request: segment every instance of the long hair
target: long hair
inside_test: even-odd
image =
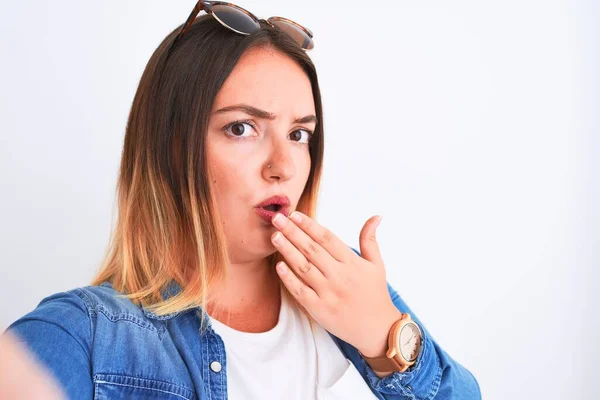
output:
[[[226,267],[229,261],[226,241],[209,177],[205,144],[210,112],[218,92],[244,52],[255,47],[272,48],[286,55],[298,63],[310,79],[318,122],[309,148],[311,163],[309,178],[296,208],[311,218],[315,217],[323,159],[323,113],[316,70],[310,58],[292,38],[261,20],[261,29],[249,35],[241,35],[230,31],[208,14],[198,17],[183,37],[172,47],[173,41],[181,26],[172,31],[155,50],[145,68],[135,95],[127,122],[116,192],[118,215],[116,226],[112,226],[109,244],[100,268],[91,285],[110,282],[114,288],[135,303],[158,315],[164,315],[206,305],[212,299],[210,289],[226,277]],[[163,291],[173,280],[182,289],[174,296],[163,298]],[[278,251],[268,257],[270,268],[283,258]]]

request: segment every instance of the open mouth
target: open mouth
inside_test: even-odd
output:
[[[272,204],[267,206],[261,207],[262,208],[268,211],[275,212],[279,211],[281,209],[281,205],[277,204]]]

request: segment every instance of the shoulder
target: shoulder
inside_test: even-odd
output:
[[[100,314],[114,321],[123,316],[145,318],[143,309],[135,304],[112,287],[110,283],[106,282],[98,286],[87,286],[77,287],[66,291],[54,293],[43,298],[35,308],[12,323],[6,330],[21,330],[22,335],[29,328],[36,329],[43,324],[51,324],[59,327],[79,338],[90,338],[94,329],[94,321]]]
[[[141,319],[144,315],[144,309],[134,303],[122,293],[115,289],[108,281],[97,286],[85,286],[73,289],[72,292],[82,299],[92,317],[102,314],[112,319],[117,316],[125,314],[130,315],[138,315]]]
[[[48,303],[59,304],[66,307],[76,307],[80,308],[84,307],[92,317],[99,312],[112,313],[119,313],[123,312],[132,313],[137,313],[142,312],[140,307],[135,304],[112,286],[109,281],[97,286],[84,286],[51,295],[45,298],[39,303],[38,307]]]
[[[39,333],[45,330],[61,330],[70,334],[81,342],[90,336],[91,328],[89,307],[85,296],[78,287],[67,291],[54,293],[43,298],[34,309],[22,316],[11,324],[6,330],[18,333],[22,337]]]
[[[130,321],[135,321],[133,314],[142,312],[129,299],[119,297],[119,293],[107,284],[99,286],[86,286],[55,293],[43,298],[35,308],[12,323],[5,331],[15,336],[35,358],[43,366],[56,378],[70,398],[91,398],[93,389],[91,377],[94,349],[99,338],[106,334],[114,324],[108,322],[98,331],[98,318],[107,319],[99,315],[104,315],[114,319],[124,315]]]

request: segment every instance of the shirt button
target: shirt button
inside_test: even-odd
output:
[[[223,369],[222,368],[221,364],[217,361],[212,361],[210,365],[211,370],[218,373],[219,372]]]

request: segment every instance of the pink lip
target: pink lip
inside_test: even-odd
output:
[[[288,207],[290,204],[289,198],[287,196],[283,195],[276,195],[268,198],[264,200],[260,203],[254,206],[257,207],[262,207],[267,206],[273,204],[277,204],[283,207]]]
[[[290,215],[289,214],[289,209],[286,207],[281,208],[279,211],[269,211],[264,209],[260,207],[255,207],[257,214],[270,224],[271,224],[272,218],[278,213],[284,214],[286,216]]]
[[[290,201],[288,197],[284,195],[274,195],[264,200],[260,203],[255,206],[256,212],[267,222],[271,225],[272,218],[278,213],[284,214],[285,216],[289,216]],[[274,204],[281,206],[278,211],[270,211],[265,209],[264,207]]]

